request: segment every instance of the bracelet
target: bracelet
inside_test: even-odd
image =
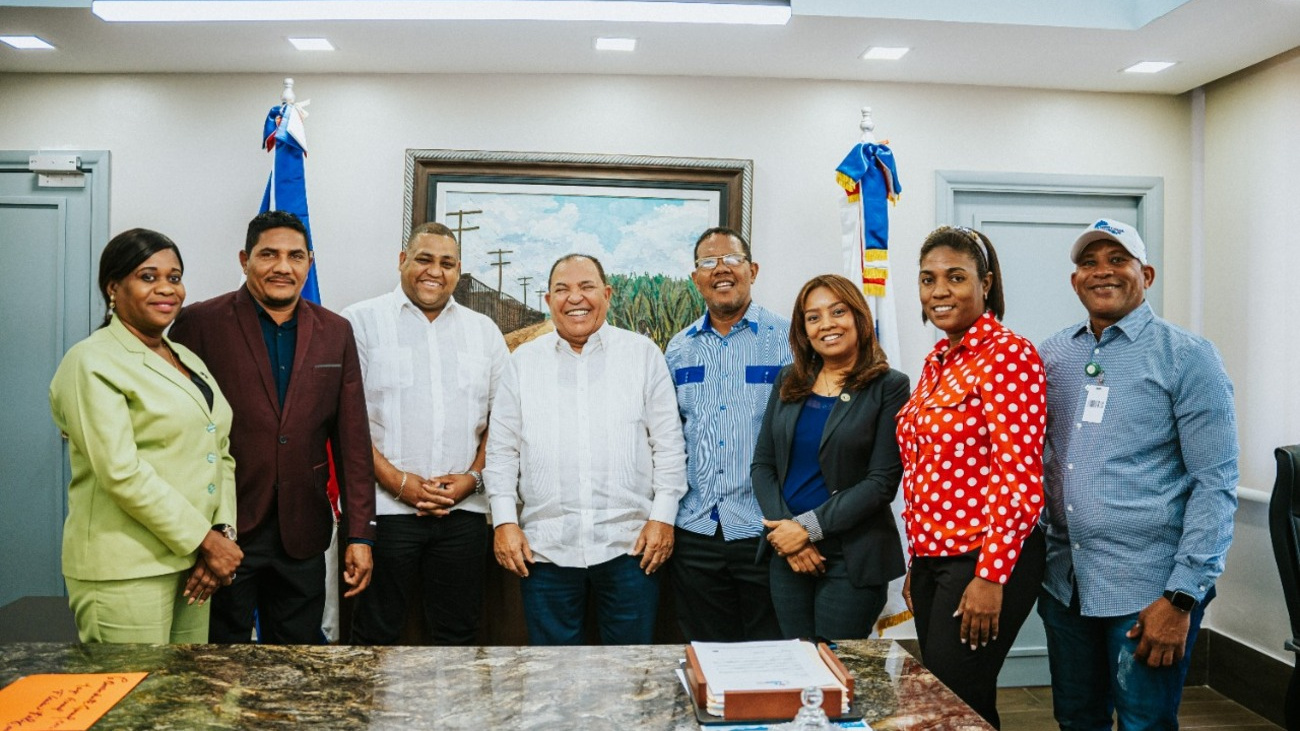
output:
[[[395,500],[401,501],[401,497],[404,492],[407,482],[409,474],[405,470],[402,474],[402,479],[400,484],[399,489],[395,496]]]

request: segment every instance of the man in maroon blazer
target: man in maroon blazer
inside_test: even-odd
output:
[[[184,308],[169,336],[200,354],[235,412],[230,447],[236,462],[238,542],[245,556],[233,583],[213,596],[209,641],[223,643],[249,642],[256,609],[260,641],[275,644],[319,644],[323,637],[321,628],[326,586],[325,551],[330,547],[334,516],[326,493],[329,471],[326,444],[332,442],[343,511],[340,537],[347,540],[344,574],[348,598],[364,591],[370,580],[375,529],[373,464],[361,373],[352,329],[346,319],[300,297],[312,261],[303,224],[292,213],[272,211],[253,218],[240,259],[247,281],[239,290]]]

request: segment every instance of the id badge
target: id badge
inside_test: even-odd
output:
[[[1109,386],[1085,385],[1086,395],[1085,407],[1082,418],[1084,422],[1101,424],[1108,399]]]

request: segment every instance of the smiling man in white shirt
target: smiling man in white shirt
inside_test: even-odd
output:
[[[342,314],[351,321],[357,341],[366,396],[375,465],[377,530],[371,591],[362,597],[352,620],[354,644],[395,644],[400,638],[410,593],[420,585],[426,639],[438,645],[474,645],[484,594],[484,558],[489,536],[482,476],[488,416],[499,379],[509,356],[502,334],[492,320],[457,303],[452,296],[460,277],[460,250],[452,231],[438,222],[416,227],[399,257],[400,286],[392,292],[348,307]]]
[[[546,298],[556,330],[517,348],[505,372],[492,414],[485,477],[495,528],[494,551],[499,564],[520,577],[525,619],[532,644],[582,644],[588,591],[596,596],[598,630],[603,644],[644,644],[651,643],[659,592],[657,571],[671,554],[678,501],[686,490],[684,443],[674,390],[661,352],[649,338],[605,323],[612,292],[598,259],[570,253],[552,266]]]

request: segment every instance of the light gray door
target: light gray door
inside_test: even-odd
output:
[[[940,172],[939,179],[938,223],[969,226],[986,234],[997,251],[1003,274],[1006,306],[1005,324],[1037,343],[1066,326],[1082,321],[1086,313],[1068,282],[1073,267],[1068,256],[1070,246],[1083,228],[1101,218],[1113,218],[1136,226],[1148,247],[1148,261],[1162,272],[1162,185],[1157,178],[1101,178],[1077,176],[1041,176]],[[1045,632],[1035,610],[1024,624],[998,679],[1003,687],[1048,685],[1049,681]],[[1147,296],[1157,314],[1162,310],[1161,279],[1160,275]]]
[[[107,237],[107,152],[81,152],[87,185],[81,188],[42,188],[27,167],[30,151],[0,151],[0,309],[0,377],[4,395],[0,418],[0,600],[0,606],[25,596],[53,596],[65,593],[59,564],[68,475],[66,448],[49,415],[48,385],[66,349],[90,333],[92,320],[103,316],[100,304],[92,298],[94,269]]]

